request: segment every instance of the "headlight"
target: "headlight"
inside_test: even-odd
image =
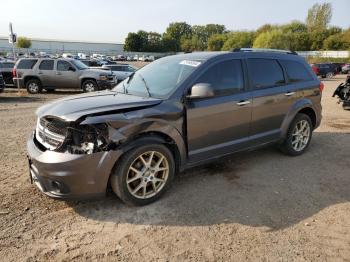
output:
[[[103,81],[108,80],[108,76],[106,75],[100,75],[100,80],[101,80]]]

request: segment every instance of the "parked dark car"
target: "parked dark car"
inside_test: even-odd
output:
[[[0,93],[3,92],[5,87],[5,83],[3,79],[2,75],[0,75]]]
[[[342,73],[342,67],[346,64],[344,63],[332,63],[335,69],[336,74],[338,74]]]
[[[323,63],[319,64],[312,64],[311,66],[313,70],[317,76],[321,76],[323,78],[330,78],[337,74],[337,68],[334,64],[330,63]]]
[[[36,128],[27,143],[28,156],[31,178],[42,192],[54,198],[73,198],[104,196],[109,186],[124,202],[135,205],[149,204],[159,198],[170,186],[175,174],[188,168],[212,161],[232,153],[277,143],[283,152],[292,156],[300,155],[306,151],[310,143],[313,130],[319,126],[321,119],[321,94],[323,86],[304,59],[292,52],[284,51],[261,51],[240,49],[232,52],[206,52],[169,56],[158,60],[140,69],[112,90],[69,97],[52,102],[39,108],[36,113],[38,117]]]
[[[12,61],[8,61],[4,60],[5,61],[0,61],[0,74],[1,74],[6,85],[13,85],[13,74],[12,72],[15,64],[16,63]]]

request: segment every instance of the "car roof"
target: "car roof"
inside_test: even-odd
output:
[[[200,60],[204,61],[214,59],[218,57],[226,56],[234,58],[234,57],[239,58],[263,58],[282,59],[300,61],[305,61],[305,59],[293,52],[286,50],[287,51],[281,50],[270,50],[272,51],[266,50],[260,50],[262,51],[257,50],[251,51],[240,50],[236,51],[226,51],[204,52],[198,52],[176,55],[184,58],[182,59],[195,60]]]

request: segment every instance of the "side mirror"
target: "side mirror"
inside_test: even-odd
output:
[[[69,71],[75,72],[76,71],[74,67],[69,67],[68,70]]]
[[[214,91],[210,83],[198,83],[191,87],[191,94],[187,96],[187,98],[192,99],[206,98],[213,97],[214,95]]]

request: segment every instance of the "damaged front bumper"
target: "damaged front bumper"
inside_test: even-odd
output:
[[[122,152],[112,150],[99,152],[90,154],[77,154],[63,153],[47,150],[43,151],[40,147],[35,137],[34,132],[27,141],[27,149],[30,175],[31,179],[43,193],[53,198],[66,199],[71,199],[92,198],[105,196],[109,177],[114,165]]]

